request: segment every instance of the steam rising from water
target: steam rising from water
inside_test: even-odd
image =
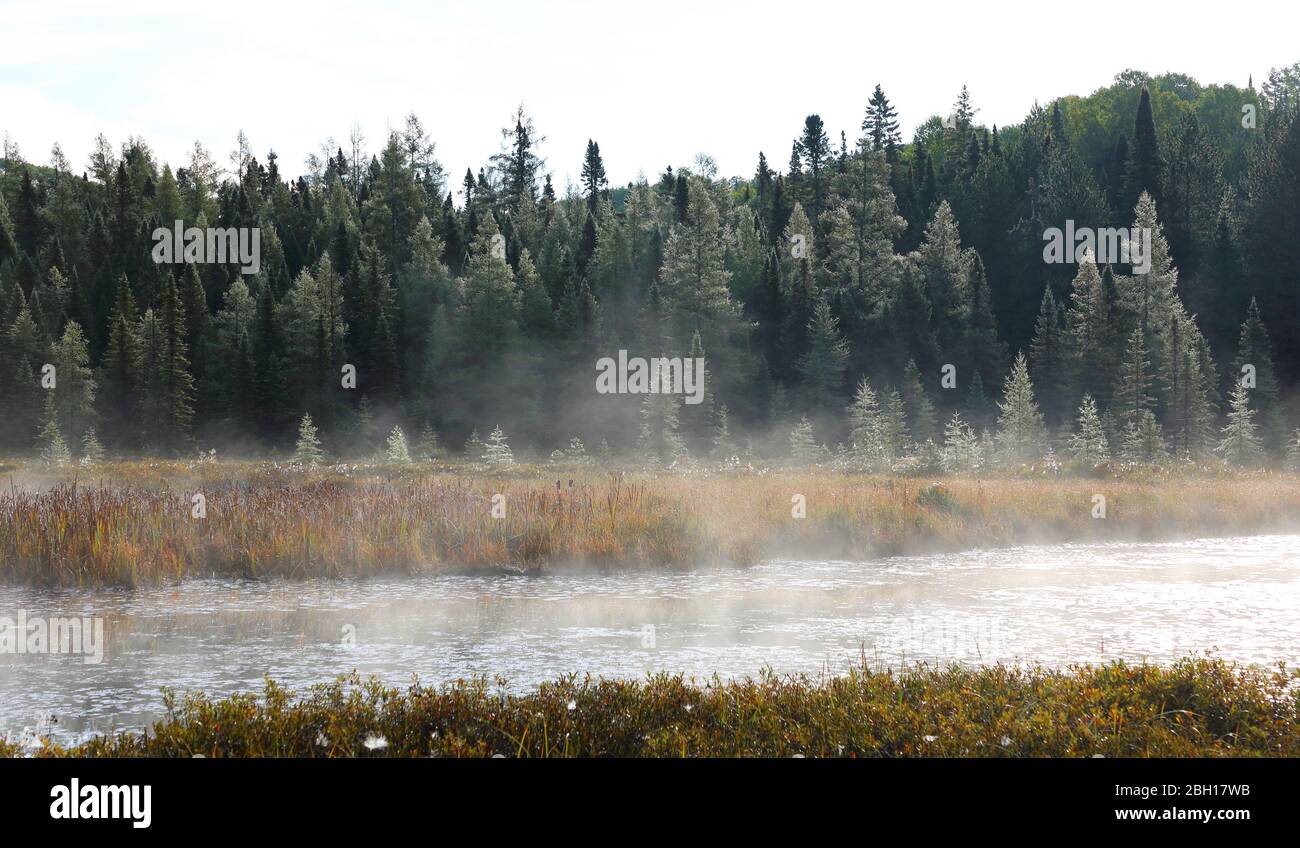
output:
[[[143,726],[161,715],[160,686],[222,694],[260,689],[263,674],[296,689],[355,670],[401,686],[415,673],[427,684],[476,675],[504,676],[519,690],[570,672],[636,677],[658,670],[743,678],[766,666],[783,673],[840,673],[864,656],[871,664],[895,666],[920,660],[941,663],[1038,662],[1047,666],[1126,659],[1165,662],[1195,652],[1214,651],[1225,658],[1263,664],[1300,659],[1300,536],[1265,536],[1158,544],[1057,545],[856,563],[775,561],[751,569],[689,573],[561,574],[538,579],[506,576],[401,578],[364,581],[189,581],[178,586],[138,591],[48,592],[0,587],[0,614],[103,615],[106,644],[104,663],[92,667],[68,657],[0,655],[0,732],[16,733],[54,714],[58,721],[41,729],[69,739],[92,730]]]

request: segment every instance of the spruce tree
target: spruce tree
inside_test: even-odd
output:
[[[484,447],[484,452],[482,456],[483,461],[491,468],[497,469],[511,467],[515,462],[513,453],[501,428],[495,426]]]
[[[1063,417],[1067,391],[1066,370],[1060,312],[1049,284],[1044,290],[1028,360],[1030,371],[1040,399],[1046,422],[1054,427]]]
[[[1023,354],[1019,354],[1013,364],[1012,369],[1004,384],[1003,399],[999,404],[1001,412],[998,421],[998,442],[1004,456],[1012,462],[1032,461],[1041,458],[1046,448],[1046,433],[1042,415],[1035,400],[1027,362]]]
[[[935,409],[922,383],[920,371],[914,360],[909,360],[904,372],[900,389],[902,402],[906,413],[907,429],[912,440],[921,443],[935,438],[937,425]]]
[[[1109,460],[1109,445],[1100,418],[1096,404],[1090,395],[1085,394],[1079,409],[1077,431],[1069,438],[1069,449],[1075,461],[1086,468]]]
[[[970,471],[978,468],[981,461],[981,451],[979,441],[971,426],[963,421],[959,413],[954,413],[945,426],[944,432],[943,465],[946,471]]]
[[[812,425],[806,416],[803,416],[791,433],[789,438],[791,450],[791,459],[800,464],[809,464],[817,462],[821,457],[821,451],[816,441]]]
[[[291,458],[292,462],[307,465],[316,465],[324,462],[324,454],[317,433],[317,428],[313,425],[310,413],[305,413],[299,425],[298,435],[294,453]]]
[[[1129,157],[1125,167],[1122,202],[1124,211],[1134,208],[1141,194],[1147,191],[1158,204],[1162,197],[1161,184],[1162,163],[1159,152],[1149,91],[1145,86],[1141,92],[1137,109],[1133,139],[1129,147]]]
[[[387,439],[386,443],[385,460],[390,464],[410,464],[412,461],[406,437],[400,426],[394,426]],[[498,428],[494,435],[500,432]]]
[[[839,335],[839,322],[832,313],[829,304],[823,299],[816,304],[808,330],[809,345],[807,353],[800,359],[799,368],[807,406],[814,411],[823,412],[839,406],[843,390],[844,372],[849,353],[848,346]]]
[[[1252,465],[1260,461],[1263,455],[1263,449],[1259,439],[1254,419],[1255,411],[1249,407],[1250,393],[1244,386],[1237,384],[1232,391],[1226,425],[1222,430],[1223,438],[1216,451],[1228,462],[1237,465]]]
[[[885,462],[887,452],[884,442],[884,428],[879,404],[876,395],[865,376],[859,383],[852,403],[848,407],[850,431],[850,449],[857,466],[870,471],[879,467]]]
[[[42,417],[43,422],[37,438],[37,443],[42,461],[49,466],[62,466],[71,462],[71,454],[59,428],[57,411],[52,393],[47,392]]]
[[[1259,436],[1266,450],[1278,450],[1286,434],[1279,397],[1279,389],[1270,338],[1263,321],[1257,301],[1252,297],[1246,319],[1241,323],[1237,354],[1232,363],[1232,378],[1239,384],[1245,382],[1248,365],[1253,367],[1254,384],[1251,388],[1252,408],[1259,414]]]

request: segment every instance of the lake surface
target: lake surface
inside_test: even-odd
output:
[[[776,560],[749,569],[688,573],[561,574],[543,577],[501,576],[285,581],[198,580],[160,589],[56,592],[0,587],[0,617],[101,617],[104,657],[94,665],[75,655],[0,653],[0,732],[15,737],[41,731],[68,741],[112,729],[139,729],[161,716],[161,686],[219,694],[260,689],[264,674],[293,689],[355,670],[403,686],[415,675],[428,684],[477,675],[502,676],[520,690],[571,672],[631,678],[662,669],[702,677],[745,677],[767,667],[781,673],[839,674],[865,657],[872,665],[896,667],[917,661],[948,663],[1038,662],[1047,666],[1124,659],[1167,662],[1197,651],[1258,664],[1300,661],[1300,535],[1231,538],[1172,543],[1043,546],[861,562]]]

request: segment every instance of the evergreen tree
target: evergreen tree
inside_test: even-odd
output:
[[[1249,391],[1239,383],[1233,389],[1230,400],[1230,410],[1227,416],[1227,424],[1223,429],[1223,438],[1216,450],[1227,462],[1238,465],[1251,465],[1256,463],[1263,457],[1263,449],[1259,439],[1254,419],[1255,411],[1249,407]]]
[[[1109,445],[1100,418],[1096,404],[1090,395],[1085,394],[1079,409],[1078,422],[1078,430],[1069,438],[1069,449],[1076,462],[1085,467],[1094,466],[1109,459]]]
[[[1141,92],[1136,115],[1134,133],[1125,170],[1122,203],[1125,210],[1134,208],[1143,192],[1149,193],[1158,204],[1162,196],[1161,175],[1163,167],[1159,152],[1149,90],[1144,87]]]
[[[850,450],[857,465],[864,469],[871,470],[879,468],[885,463],[888,453],[885,443],[884,424],[876,394],[865,377],[858,384],[853,401],[848,407],[850,430]]]
[[[317,428],[313,425],[310,413],[305,413],[300,422],[295,450],[291,458],[291,462],[307,465],[318,465],[324,462],[324,454],[317,433]]]
[[[891,463],[906,451],[910,436],[907,425],[904,401],[897,390],[891,390],[884,403],[881,415],[881,441],[886,460]]]
[[[385,459],[390,464],[410,464],[412,460],[410,454],[406,438],[400,426],[394,426],[387,439],[386,446]],[[498,435],[500,432],[498,428],[493,435]],[[489,451],[492,451],[490,439],[489,444]]]
[[[53,395],[47,393],[42,418],[43,422],[37,438],[37,443],[42,461],[48,466],[61,466],[71,463],[71,454],[59,428],[58,417]]]
[[[802,464],[809,464],[817,462],[821,457],[821,451],[816,441],[812,425],[806,416],[803,416],[790,434],[791,458],[796,462]]]
[[[963,421],[958,413],[954,413],[945,426],[942,465],[948,472],[977,470],[981,462],[981,451],[979,441],[970,425]]]
[[[1253,367],[1254,385],[1246,387],[1252,390],[1252,407],[1259,416],[1259,436],[1264,447],[1269,450],[1279,450],[1286,433],[1279,397],[1279,388],[1269,335],[1263,321],[1256,299],[1252,297],[1246,319],[1241,323],[1237,354],[1233,361],[1233,378],[1238,383],[1245,383],[1248,365]]]
[[[511,467],[515,462],[513,454],[505,436],[500,427],[495,426],[484,447],[484,452],[481,458],[491,468],[497,469]],[[404,437],[402,441],[404,446]]]
[[[998,421],[998,441],[1005,457],[1014,462],[1032,461],[1042,457],[1046,446],[1046,436],[1044,422],[1035,399],[1027,362],[1023,354],[1018,354],[1004,385],[1003,398],[999,405],[1001,411]]]
[[[1046,422],[1054,426],[1063,418],[1067,386],[1060,311],[1049,285],[1045,288],[1028,360],[1031,375],[1036,386]]]
[[[935,409],[924,388],[919,369],[913,359],[909,361],[904,371],[901,387],[901,396],[906,415],[907,430],[916,442],[923,443],[934,438],[936,434],[936,416]]]
[[[828,303],[823,298],[816,305],[809,327],[809,349],[801,359],[799,368],[809,409],[824,411],[839,405],[843,389],[844,371],[849,352],[847,344],[840,338],[837,318],[832,314]]]

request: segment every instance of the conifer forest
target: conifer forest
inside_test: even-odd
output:
[[[1239,86],[1128,71],[1095,93],[1031,105],[1019,125],[984,124],[976,97],[958,84],[951,113],[923,120],[910,140],[901,137],[898,105],[876,85],[857,126],[831,127],[811,113],[785,150],[759,151],[752,175],[722,176],[707,156],[616,187],[606,177],[596,125],[581,157],[580,184],[557,187],[538,148],[544,120],[520,107],[502,129],[502,148],[462,175],[445,172],[427,126],[414,114],[371,149],[360,134],[296,167],[239,135],[229,155],[196,145],[185,162],[160,162],[145,138],[97,139],[89,162],[71,164],[58,148],[39,158],[6,146],[0,183],[0,394],[5,400],[0,447],[13,454],[190,456],[216,448],[221,455],[290,456],[307,416],[327,457],[358,460],[384,453],[396,427],[420,456],[478,455],[495,429],[517,453],[542,458],[574,449],[662,467],[685,461],[772,459],[831,460],[873,468],[1041,460],[1267,463],[1297,460],[1300,300],[1295,237],[1300,216],[1300,65]],[[596,362],[619,353],[705,359],[701,403],[668,393],[602,395],[595,389]],[[227,261],[184,262],[157,262],[154,232],[174,226],[259,230],[261,259],[254,274],[232,252]],[[1072,243],[1051,262],[1045,232],[1064,227],[1149,233],[1149,268]],[[59,377],[52,391],[40,384],[47,363]]]

